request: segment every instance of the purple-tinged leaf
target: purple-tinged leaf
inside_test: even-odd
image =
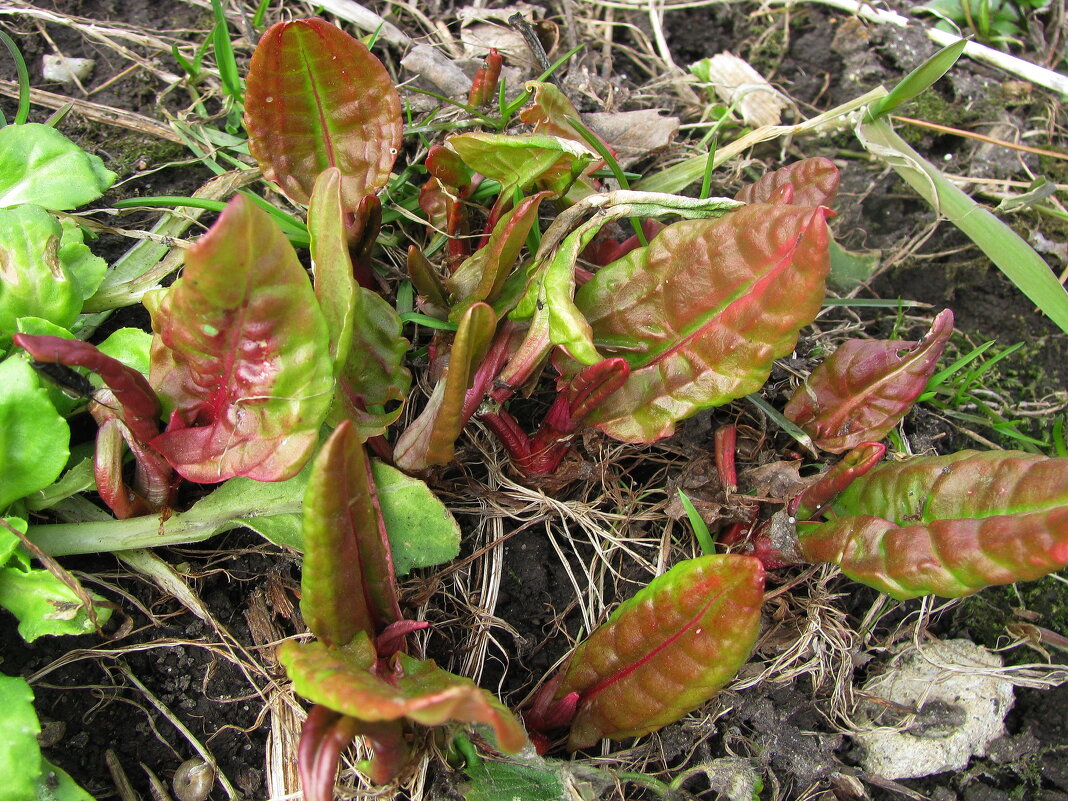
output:
[[[361,42],[320,18],[277,23],[263,35],[254,53],[248,73],[244,123],[249,135],[249,149],[268,179],[277,182],[289,198],[307,204],[317,176],[328,167],[338,167],[342,175],[342,201],[346,209],[354,212],[362,197],[377,190],[387,182],[401,142],[402,122],[400,98],[383,64]]]
[[[407,472],[421,471],[432,465],[446,464],[452,459],[456,441],[467,421],[464,412],[465,397],[480,363],[492,343],[497,321],[492,309],[485,303],[476,303],[465,312],[459,323],[452,346],[446,372],[438,382],[424,410],[397,440],[394,454],[396,466]]]
[[[314,461],[303,503],[304,555],[301,610],[309,629],[328,645],[345,646],[362,631],[375,636],[401,617],[388,536],[380,511],[368,462],[352,425],[346,421],[339,426],[325,443]]]
[[[1068,458],[1052,458],[1015,451],[978,451],[967,450],[944,456],[914,458],[904,462],[882,464],[854,481],[834,502],[833,509],[836,516],[869,515],[884,518],[902,526],[956,518],[981,518],[1000,515],[1025,514],[1068,506]]]
[[[831,504],[852,482],[872,469],[885,455],[886,445],[871,442],[858,445],[824,473],[810,486],[794,499],[791,504],[794,510],[793,515],[797,520],[805,521],[825,511]]]
[[[447,318],[449,305],[444,284],[434,267],[419,248],[415,245],[409,245],[407,257],[407,267],[408,275],[419,296],[418,303],[420,308],[423,312],[442,319]]]
[[[296,474],[310,457],[318,441],[319,427],[328,409],[333,387],[327,327],[307,276],[285,236],[269,215],[242,197],[231,202],[208,233],[186,253],[184,275],[168,289],[146,297],[153,318],[152,383],[176,408],[169,429],[151,442],[184,478],[210,484],[238,475],[265,481],[283,480]]]
[[[309,711],[301,730],[298,751],[298,767],[304,801],[333,801],[336,775],[341,753],[351,742],[358,733],[360,722],[354,718],[342,715],[322,705],[315,705]]]
[[[1068,565],[1068,503],[1052,509],[1025,514],[940,520],[924,524],[900,526],[888,520],[868,515],[844,517],[827,523],[815,524],[801,536],[801,545],[807,559],[837,563],[847,576],[901,600],[926,595],[956,597],[971,594],[987,586],[1034,580]]]
[[[936,317],[928,334],[916,342],[876,340],[848,340],[814,370],[807,380],[797,388],[784,410],[785,416],[803,429],[821,449],[839,454],[867,441],[879,441],[905,416],[926,386],[953,331],[953,313],[946,309]]]
[[[278,655],[299,694],[340,713],[368,722],[391,721],[406,718],[426,726],[435,726],[451,721],[490,725],[493,729],[499,746],[503,751],[516,752],[526,744],[526,737],[522,727],[509,710],[490,694],[469,680],[444,671],[431,660],[420,661],[398,652],[378,674],[374,647],[367,635],[362,633],[345,648],[331,648],[320,642],[298,643],[288,640],[279,648]]]
[[[590,747],[603,737],[616,739],[648,733],[672,722],[711,698],[746,661],[758,635],[765,571],[756,558],[733,555],[709,555],[682,562],[619,606],[604,625],[577,647],[567,667],[565,677],[555,694],[558,699],[578,692],[580,699],[568,742],[570,749]]]
[[[535,134],[554,136],[579,142],[585,145],[585,139],[567,122],[568,118],[581,119],[581,115],[564,93],[552,83],[544,82],[530,81],[526,83],[526,91],[533,94],[533,103],[521,111],[519,116],[522,121],[533,128]]]
[[[552,196],[552,192],[543,191],[526,198],[500,219],[494,228],[487,244],[463,262],[446,282],[446,286],[459,301],[450,314],[450,319],[457,320],[472,303],[482,301],[491,303],[496,299],[513,268],[531,230],[538,220],[538,214],[542,201]]]
[[[478,69],[472,81],[472,85],[468,97],[468,106],[475,108],[488,105],[496,98],[497,88],[504,59],[496,48],[491,48],[482,67]]]
[[[401,335],[402,324],[395,310],[378,294],[359,285],[355,280],[340,195],[340,174],[332,167],[317,180],[309,212],[315,292],[328,324],[337,383],[331,418],[336,421],[350,419],[356,422],[362,440],[382,434],[401,413],[411,377],[403,363],[409,344]]]
[[[833,206],[839,183],[839,171],[829,159],[817,157],[801,160],[767,174],[752,184],[739,191],[735,199],[748,203],[769,203],[802,206]]]
[[[576,293],[575,304],[584,313],[604,354],[625,358],[633,369],[627,383],[594,413],[590,421],[610,436],[629,442],[649,442],[672,434],[676,422],[700,411],[757,391],[768,378],[773,360],[792,350],[800,328],[813,320],[822,302],[828,265],[825,209],[755,204],[741,208],[717,220],[688,220],[666,227],[649,246],[636,250],[601,270]]]
[[[424,165],[431,176],[438,180],[440,185],[446,186],[465,194],[470,187],[475,173],[463,161],[457,153],[442,145],[434,145],[429,148],[428,153],[424,161]]]

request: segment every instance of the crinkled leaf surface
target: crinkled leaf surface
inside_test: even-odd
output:
[[[765,571],[757,558],[734,555],[708,555],[680,563],[617,608],[606,623],[576,648],[556,695],[558,699],[575,692],[581,696],[568,743],[571,749],[589,747],[603,737],[618,738],[641,735],[667,725],[712,697],[736,672],[747,659],[758,635]]]
[[[58,221],[40,206],[28,205],[12,209],[0,209],[0,348],[6,346],[15,330],[17,318],[26,316],[39,317],[66,328],[76,319],[82,304],[81,288],[65,267],[60,257],[60,247],[63,231]],[[0,128],[0,133],[12,127]]]
[[[171,403],[188,428],[171,428],[152,442],[184,478],[206,484],[239,475],[266,481],[284,480],[296,474],[309,458],[318,440],[318,430],[328,408],[333,388],[326,324],[306,275],[284,234],[266,213],[240,196],[230,203],[210,231],[187,252],[184,273],[161,297],[148,299],[153,320],[152,383]]]
[[[513,752],[520,750],[526,742],[525,732],[512,713],[490,694],[469,680],[444,671],[431,660],[420,661],[399,653],[394,656],[386,679],[373,672],[376,658],[373,645],[366,634],[361,634],[346,648],[331,648],[320,642],[300,644],[290,641],[279,647],[278,655],[299,694],[312,701],[349,716],[367,721],[382,721],[406,718],[427,726],[434,726],[450,721],[487,724],[493,728],[498,744],[502,750]]]
[[[353,426],[347,422],[339,425],[315,457],[304,500],[304,553],[301,610],[309,629],[319,638],[335,646],[347,645],[360,631],[375,636],[389,624],[401,618],[389,544],[379,510],[368,462]]]
[[[62,233],[59,254],[60,261],[76,283],[83,301],[92,296],[100,286],[105,276],[107,265],[105,260],[93,254],[84,242],[84,234],[79,225],[69,218],[61,221]]]
[[[452,560],[460,553],[460,526],[446,507],[422,480],[413,478],[382,462],[372,461],[372,472],[378,499],[388,532],[396,575],[401,577],[416,568],[433,566]]]
[[[597,158],[597,154],[584,145],[572,140],[559,137],[534,134],[520,135],[474,132],[450,136],[445,144],[459,155],[468,167],[501,183],[501,194],[507,196],[516,188],[525,192],[534,186],[560,194],[566,191],[586,166]]]
[[[359,41],[322,19],[313,18],[276,23],[263,35],[254,53],[248,72],[244,122],[249,135],[249,148],[267,178],[276,182],[293,201],[308,203],[317,176],[330,166],[340,169],[342,202],[346,209],[354,212],[363,196],[375,191],[387,182],[401,142],[402,119],[400,98],[383,64]]]
[[[841,453],[867,441],[880,441],[906,414],[924,389],[953,331],[953,313],[946,309],[936,317],[928,334],[918,341],[912,342],[881,340],[847,340],[799,386],[784,409],[785,416],[800,426],[822,450]]]
[[[464,399],[473,377],[490,344],[496,329],[496,317],[491,308],[483,303],[476,303],[465,312],[459,323],[452,346],[448,368],[436,386],[422,413],[399,437],[394,450],[395,464],[403,470],[413,472],[422,470],[431,465],[446,464],[452,459],[456,442],[466,421],[463,414]]]
[[[0,477],[0,512],[14,501],[49,485],[56,479],[67,463],[70,434],[67,423],[55,409],[33,370],[23,356],[12,356],[0,363]]]
[[[968,594],[989,585],[1034,579],[1068,565],[1068,458],[1053,459],[1019,452],[962,452],[948,456],[921,458],[902,463],[882,465],[856,480],[835,502],[834,511],[841,516],[827,523],[800,525],[801,547],[808,559],[838,563],[846,574],[901,599],[931,594],[953,597]]]
[[[805,206],[833,206],[839,183],[839,171],[828,158],[816,157],[799,161],[769,173],[738,192],[735,199],[748,203],[772,203]]]
[[[101,159],[84,151],[53,127],[42,124],[32,123],[20,125],[7,125],[0,129],[0,209],[25,204],[35,204],[51,210],[71,210],[97,199],[117,178],[116,174],[105,168]]]
[[[588,319],[603,354],[625,358],[633,369],[626,383],[591,416],[590,422],[610,435],[626,441],[647,442],[672,434],[677,420],[758,390],[768,377],[773,360],[788,353],[795,344],[799,329],[813,320],[822,302],[828,265],[825,210],[795,206],[754,204],[737,210],[717,220],[689,220],[666,227],[650,244],[601,269],[576,295],[575,303]]]
[[[330,341],[330,352],[337,370],[344,364],[351,346],[357,287],[344,224],[344,211],[341,201],[341,172],[335,167],[329,167],[316,178],[308,212],[308,222],[315,294],[328,326]]]

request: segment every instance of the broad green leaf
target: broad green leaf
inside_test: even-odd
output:
[[[77,338],[70,330],[38,317],[22,317],[17,320],[16,325],[18,333],[23,333],[39,336],[55,336],[71,339]],[[45,388],[54,407],[65,418],[69,417],[72,411],[85,405],[87,399],[83,397],[73,397],[47,378],[38,374],[41,385]]]
[[[378,499],[389,536],[396,576],[404,576],[413,569],[437,565],[452,560],[460,553],[460,527],[447,508],[422,480],[411,477],[382,462],[372,461],[372,472]]]
[[[844,248],[836,241],[832,239],[829,246],[830,266],[829,284],[844,290],[851,290],[872,278],[879,266],[882,258],[882,251],[877,250],[857,251],[851,251]]]
[[[10,567],[2,567],[0,571],[0,605],[12,613],[19,620],[18,633],[29,643],[44,635],[72,635],[92,633],[95,628],[82,602],[73,591],[45,569]],[[101,623],[106,622],[111,613],[111,608],[94,604],[97,618]],[[91,597],[96,601],[104,601],[94,593]]]
[[[851,577],[900,599],[932,594],[954,597],[969,594],[985,586],[1034,579],[1068,565],[1068,458],[1050,458],[1013,451],[965,452],[884,464],[857,479],[832,504],[836,518],[826,523],[799,525],[801,548],[809,560],[835,562]]]
[[[87,153],[52,127],[41,124],[10,125],[0,128],[0,209],[25,204],[34,204],[53,210],[71,210],[97,199],[116,179],[116,174],[105,168],[100,158]]]
[[[6,527],[10,526],[25,534],[27,529],[27,522],[23,519],[14,517],[2,518],[7,526],[0,525],[0,566],[6,565],[14,556],[17,560],[17,564],[23,567],[29,567],[29,558],[24,549],[20,548],[21,540]]]
[[[98,347],[101,352],[144,375],[148,376],[150,369],[150,354],[152,338],[150,334],[140,329],[130,328],[120,328],[111,333]]]
[[[442,670],[431,660],[420,661],[401,653],[394,654],[388,669],[389,682],[372,671],[376,660],[374,647],[366,633],[361,633],[347,648],[331,648],[321,642],[299,643],[287,641],[279,648],[278,656],[293,682],[294,688],[301,696],[341,713],[365,721],[385,721],[406,718],[426,726],[435,726],[451,721],[488,725],[493,728],[498,745],[503,751],[516,752],[526,744],[526,735],[522,727],[509,710],[489,693],[467,679]]]
[[[848,339],[796,389],[784,410],[784,415],[811,436],[819,448],[840,454],[864,442],[879,441],[907,414],[926,386],[953,331],[953,313],[947,309],[936,317],[929,333],[917,342]]]
[[[50,485],[58,476],[67,463],[70,434],[67,424],[50,402],[48,394],[25,359],[20,356],[12,356],[0,363],[0,477],[0,512],[14,501]]]
[[[42,770],[38,777],[36,791],[36,801],[94,801],[92,796],[83,789],[62,769],[52,764],[47,759],[42,759]]]
[[[401,144],[401,100],[386,69],[363,43],[323,20],[315,18],[276,23],[262,36],[253,55],[246,82],[245,125],[249,135],[249,149],[267,178],[276,182],[291,199],[301,203],[309,202],[317,176],[330,166],[340,169],[342,203],[347,211],[354,211],[363,197],[386,184]]]
[[[96,292],[103,280],[107,269],[107,264],[105,260],[93,254],[85,243],[82,228],[70,219],[61,220],[62,232],[59,253],[59,257],[66,271],[76,283],[79,289],[81,300],[86,300]]]
[[[709,700],[745,663],[758,635],[765,573],[757,558],[734,555],[709,555],[681,562],[618,607],[606,623],[575,649],[555,695],[556,699],[576,692],[580,697],[567,746],[573,750],[592,746],[603,737],[618,739],[645,734],[665,726]]]
[[[633,369],[626,383],[591,415],[590,422],[609,435],[625,441],[648,442],[674,433],[675,423],[699,411],[757,391],[768,378],[773,360],[791,352],[800,329],[813,320],[822,303],[828,266],[825,209],[796,206],[752,204],[718,219],[685,221],[666,227],[650,244],[605,267],[576,293],[575,304],[588,320],[602,354],[625,358]]]
[[[333,390],[327,327],[307,277],[287,239],[271,217],[241,196],[232,201],[208,233],[187,252],[183,276],[168,289],[146,300],[152,314],[154,332],[151,379],[158,392],[174,404],[174,414],[189,427],[171,426],[151,443],[185,479],[209,484],[239,475],[271,482],[295,476],[313,453]]]
[[[500,183],[502,196],[507,197],[516,189],[525,192],[536,186],[559,195],[565,193],[587,165],[597,158],[597,154],[584,145],[572,140],[559,137],[533,134],[501,134],[474,132],[450,136],[445,144],[460,156],[469,168]]]
[[[896,134],[884,119],[858,126],[856,133],[864,147],[891,166],[936,212],[944,216],[970,238],[1019,289],[1064,331],[1068,333],[1068,291],[1062,286],[1049,266],[1023,239],[1004,223],[969,197]]]
[[[28,205],[12,209],[0,209],[0,347],[6,346],[16,329],[17,318],[28,316],[39,317],[66,328],[74,322],[81,308],[82,300],[80,287],[65,267],[59,255],[63,231],[58,221],[40,206]],[[0,128],[0,135],[12,127]]]
[[[379,509],[369,465],[361,444],[351,424],[347,422],[341,424],[326,441],[314,460],[304,501],[304,553],[301,610],[309,629],[327,644],[340,647],[348,644],[362,631],[374,636],[401,617],[388,537]]]
[[[529,763],[516,761],[480,760],[474,764],[468,763],[464,769],[471,781],[464,791],[464,801],[513,801],[518,798],[527,801],[573,801],[574,797],[565,786],[563,776],[546,760],[538,759]]]
[[[423,412],[399,437],[394,450],[395,464],[404,471],[415,472],[432,465],[447,464],[453,457],[456,442],[466,421],[463,417],[464,398],[476,371],[494,336],[497,320],[491,308],[482,302],[470,307],[461,318],[452,347],[448,367],[436,386]]]
[[[0,720],[0,776],[4,777],[0,784],[0,801],[31,801],[36,798],[35,786],[42,767],[42,758],[37,736],[40,731],[40,726],[33,704],[33,691],[24,679],[0,674],[0,706],[3,710]]]

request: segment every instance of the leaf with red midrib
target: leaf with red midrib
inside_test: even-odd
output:
[[[569,749],[586,748],[605,736],[614,739],[645,734],[672,722],[711,698],[746,661],[759,631],[759,610],[763,598],[764,570],[756,558],[734,555],[709,555],[680,563],[617,608],[607,622],[575,650],[555,697],[559,699],[576,692],[581,697],[568,742]]]

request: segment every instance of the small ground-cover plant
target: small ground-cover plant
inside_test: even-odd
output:
[[[145,298],[154,326],[136,369],[79,340],[19,333],[12,340],[40,363],[84,367],[97,374],[112,394],[93,396],[99,428],[94,457],[95,487],[122,522],[34,527],[30,539],[52,553],[159,543],[169,531],[188,541],[241,522],[305,551],[303,612],[317,643],[286,644],[280,653],[298,691],[314,702],[302,740],[301,767],[309,797],[329,797],[340,750],[357,734],[376,752],[368,775],[384,782],[403,772],[415,725],[434,726],[451,720],[492,725],[500,748],[516,752],[525,740],[516,718],[486,692],[405,652],[405,635],[419,626],[403,619],[395,584],[398,541],[429,539],[384,502],[387,482],[366,459],[364,447],[413,474],[450,462],[465,425],[476,416],[499,436],[521,473],[553,473],[584,425],[626,442],[647,443],[669,436],[684,418],[759,390],[823,303],[837,169],[826,159],[805,160],[771,173],[730,199],[604,189],[593,173],[606,154],[573,125],[578,112],[549,84],[530,85],[529,134],[457,133],[429,152],[420,200],[429,225],[442,233],[444,262],[412,245],[407,265],[422,316],[436,328],[427,351],[433,390],[422,412],[392,441],[388,437],[411,385],[400,316],[381,294],[370,260],[382,217],[378,193],[388,181],[399,151],[400,103],[388,75],[363,44],[320,20],[301,20],[272,27],[257,48],[246,85],[245,124],[262,171],[295,203],[308,205],[312,282],[274,217],[246,198],[235,199],[187,255],[182,278]],[[765,570],[799,560],[838,562],[846,573],[897,596],[966,593],[988,584],[1034,577],[1068,563],[1068,474],[1064,460],[967,453],[876,468],[884,449],[872,443],[897,425],[926,387],[953,324],[945,312],[920,342],[846,342],[799,390],[785,412],[823,451],[848,454],[769,517],[758,510],[725,538],[735,552],[682,561],[638,593],[578,647],[523,715],[540,747],[565,726],[570,749],[653,731],[706,702],[744,663],[758,634]],[[543,371],[555,375],[555,395],[538,430],[528,435],[509,410],[521,392],[535,388]],[[170,517],[178,479],[221,486],[193,507]],[[616,246],[595,241],[609,223],[637,219],[634,239]],[[718,452],[724,488],[737,486],[726,436]],[[447,548],[405,560],[423,567],[455,556]],[[412,480],[421,508],[433,503],[425,484]],[[479,189],[493,186],[492,204],[475,205]],[[121,450],[125,441],[134,459],[129,481]],[[552,206],[558,213],[544,232],[539,220]],[[660,228],[640,220],[684,218]]]

